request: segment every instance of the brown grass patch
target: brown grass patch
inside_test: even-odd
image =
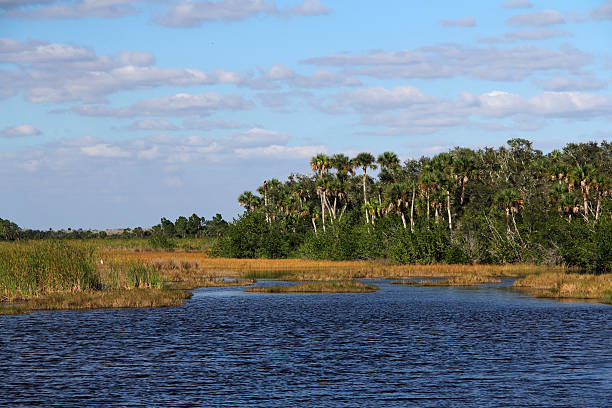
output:
[[[379,289],[377,286],[364,283],[352,280],[346,280],[344,281],[336,281],[314,282],[302,283],[294,285],[279,285],[260,287],[255,287],[246,289],[247,292],[270,293],[356,293],[373,292]]]
[[[556,272],[550,272],[536,275],[531,275],[515,281],[513,287],[523,290],[540,297],[559,298],[591,299],[595,299],[606,302],[612,302],[612,274],[602,274],[598,275],[590,274],[564,273]]]
[[[24,302],[0,307],[0,312],[5,314],[22,313],[32,310],[59,310],[113,308],[142,308],[184,305],[186,300],[193,295],[187,291],[166,288],[158,289],[148,289],[117,290],[105,291],[87,291],[75,293],[55,293],[47,296],[28,299]]]

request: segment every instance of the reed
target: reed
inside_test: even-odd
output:
[[[12,243],[0,243],[0,296],[2,300],[10,302],[17,299],[56,293],[81,291],[100,288],[101,283],[95,260],[95,250],[92,246],[64,241],[45,240],[39,241]]]
[[[516,280],[513,285],[517,289],[522,290],[539,297],[557,298],[594,299],[610,303],[612,303],[612,274],[586,274],[568,273],[551,272],[547,273],[532,275]]]
[[[342,281],[310,282],[292,285],[278,285],[259,287],[255,287],[246,289],[247,292],[268,293],[355,293],[374,292],[379,289],[377,286],[352,280],[346,280]]]
[[[33,298],[19,305],[22,307],[21,312],[33,310],[97,309],[104,308],[141,308],[184,305],[186,299],[190,298],[192,293],[181,290],[176,290],[168,288],[150,288],[148,289],[118,290],[100,291],[87,291],[76,293],[57,293],[51,294],[43,298]]]

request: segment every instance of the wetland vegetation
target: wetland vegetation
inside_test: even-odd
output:
[[[362,287],[358,279],[385,278],[399,284],[437,286],[465,286],[499,282],[500,277],[517,278],[514,287],[542,297],[591,299],[612,303],[612,143],[571,143],[546,155],[532,148],[530,141],[512,138],[505,147],[475,150],[460,147],[434,156],[401,162],[392,151],[377,156],[362,152],[352,159],[344,155],[316,155],[310,162],[313,175],[292,174],[285,183],[275,179],[265,180],[255,193],[246,191],[237,198],[246,211],[230,224],[218,214],[210,220],[195,215],[178,217],[174,222],[164,218],[152,228],[128,228],[109,232],[76,230],[48,231],[23,230],[9,220],[0,219],[0,308],[3,313],[36,309],[161,306],[179,304],[191,295],[184,290],[210,286],[248,286],[261,279],[303,282],[277,291],[309,289],[326,292]],[[414,277],[436,277],[445,279],[415,281]]]

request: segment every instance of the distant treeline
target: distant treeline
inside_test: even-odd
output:
[[[0,218],[0,241],[6,241],[36,239],[82,239],[105,238],[109,237],[126,239],[133,238],[156,237],[161,236],[165,238],[186,238],[217,237],[222,236],[228,227],[228,223],[224,220],[220,214],[216,214],[210,221],[194,213],[188,218],[180,215],[174,222],[162,217],[161,222],[150,228],[137,227],[121,229],[120,232],[110,234],[105,231],[85,230],[81,229],[75,230],[69,228],[65,230],[38,230],[22,229],[13,222]]]
[[[574,265],[594,270],[612,270],[612,143],[569,143],[563,149],[544,154],[525,139],[511,139],[507,146],[475,150],[459,147],[434,156],[400,162],[396,153],[386,152],[376,157],[369,153],[361,153],[352,159],[341,153],[331,156],[320,154],[310,160],[313,175],[293,174],[284,182],[274,179],[267,180],[253,192],[246,191],[237,199],[246,211],[229,226],[225,237],[217,241],[214,251],[217,255],[235,257],[281,257],[296,256],[331,259],[387,259],[401,263],[534,263]]]

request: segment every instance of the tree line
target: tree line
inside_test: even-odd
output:
[[[105,231],[76,229],[69,228],[65,230],[45,230],[23,229],[13,222],[0,218],[0,241],[48,239],[89,239],[113,237],[126,239],[135,238],[149,238],[153,240],[158,239],[162,241],[173,238],[190,238],[219,237],[223,235],[228,227],[228,223],[217,213],[213,218],[209,220],[194,213],[190,217],[180,216],[173,222],[166,218],[162,217],[160,223],[150,228],[137,227],[133,228],[122,228],[120,233],[110,234]]]
[[[227,236],[219,241],[215,251],[220,255],[243,257],[275,257],[298,256],[338,259],[362,259],[385,258],[398,262],[423,263],[440,262],[502,263],[525,262],[576,265],[591,269],[605,270],[612,268],[612,144],[607,142],[569,143],[561,149],[545,154],[534,148],[530,140],[510,139],[504,147],[473,150],[461,146],[434,156],[401,161],[394,152],[385,152],[377,156],[365,152],[351,158],[343,154],[328,155],[318,154],[310,160],[312,175],[292,174],[284,183],[274,178],[265,181],[254,192],[246,191],[237,198],[246,211],[228,228]]]

